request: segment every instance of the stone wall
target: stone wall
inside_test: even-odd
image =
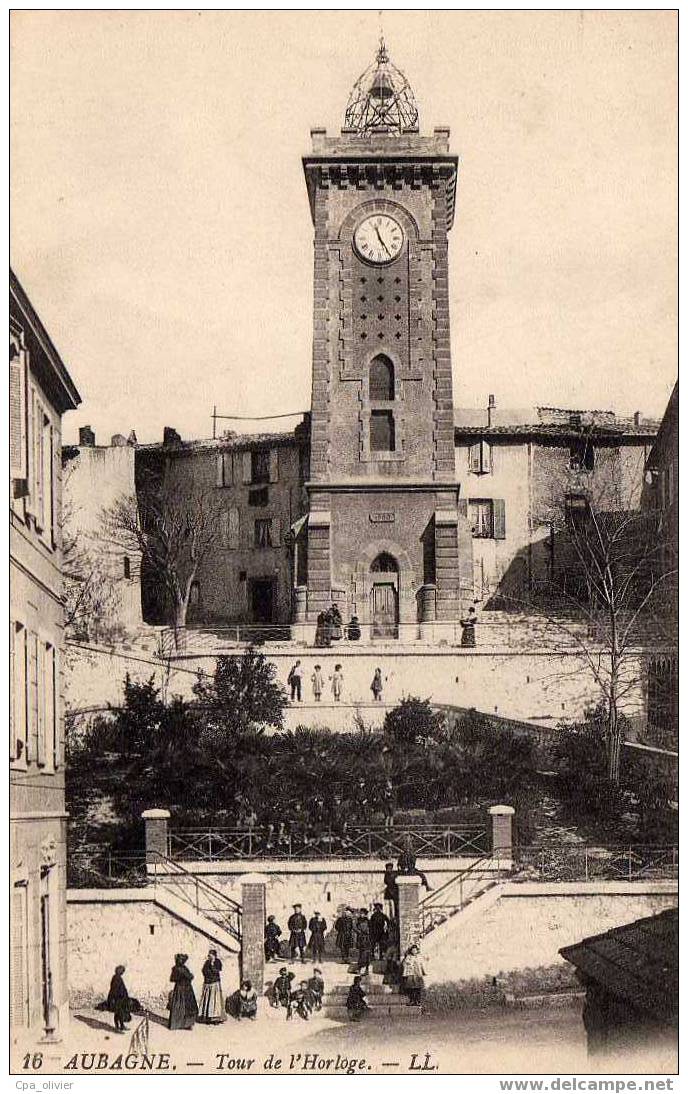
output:
[[[553,724],[560,720],[579,720],[587,707],[595,704],[598,691],[585,659],[570,651],[556,652],[539,651],[510,653],[441,648],[399,652],[398,648],[382,645],[360,649],[347,645],[341,649],[307,650],[294,645],[264,649],[284,686],[293,661],[299,656],[304,666],[304,701],[287,708],[285,722],[290,729],[300,724],[343,730],[354,728],[358,712],[369,724],[380,724],[386,708],[395,705],[404,695],[416,694],[438,703],[475,709],[513,719]],[[149,653],[142,656],[105,651],[74,652],[66,682],[70,709],[90,710],[121,702],[124,676],[128,670],[134,679],[145,680],[154,675],[159,686],[165,685],[168,693],[190,697],[198,671],[213,674],[216,657],[187,655],[174,661],[168,678]],[[329,680],[336,662],[342,663],[344,678],[343,702],[334,704]],[[310,679],[315,663],[321,664],[326,686],[322,703],[314,703]],[[645,709],[641,683],[626,698],[626,713],[637,716]],[[375,668],[383,669],[383,703],[373,704],[370,686]]]
[[[464,922],[461,915],[427,937],[423,945],[423,953],[427,960],[428,984],[499,975],[513,970],[547,966],[563,962],[558,952],[560,947],[678,905],[678,895],[676,882],[628,883],[604,882],[543,884],[510,882],[505,885],[501,897],[492,907]]]
[[[195,976],[194,987],[198,998],[202,989],[201,967],[210,947],[217,949],[223,964],[223,986],[226,992],[238,987],[238,955],[223,952],[221,947],[166,911],[139,890],[69,890],[67,897],[68,952],[70,999],[71,1007],[90,1005],[106,998],[115,965],[122,964],[127,968],[124,977],[130,994],[146,1005],[164,1008],[171,986],[169,978],[175,952],[189,953],[189,967]]]
[[[197,874],[235,901],[242,902],[240,878],[253,870],[266,877],[266,914],[274,914],[287,938],[286,923],[295,902],[300,902],[307,918],[317,909],[328,923],[328,949],[334,949],[334,937],[330,929],[342,904],[356,908],[371,907],[373,902],[383,900],[384,860],[361,859],[334,861],[291,862],[264,860],[220,862],[185,862],[180,854],[179,859],[189,871]],[[423,858],[422,866],[433,888],[438,888],[469,864],[469,859],[437,860]]]

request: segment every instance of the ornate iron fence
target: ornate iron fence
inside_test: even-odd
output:
[[[414,852],[419,858],[444,858],[484,856],[489,850],[489,836],[484,824],[455,826],[421,825],[399,828],[349,826],[339,830],[329,828],[316,831],[290,831],[272,827],[192,829],[171,830],[169,837],[169,855],[171,859],[188,861],[201,860],[210,861],[261,858],[292,859],[335,859],[368,858],[396,860],[405,847],[408,837],[412,840]]]
[[[149,882],[144,853],[115,851],[98,846],[87,846],[67,855],[67,885],[71,888],[129,888],[146,886]]]
[[[461,871],[438,888],[429,892],[419,904],[420,915],[421,937],[425,936],[452,916],[461,911],[485,892],[496,885],[506,871],[500,862],[499,853],[486,855]]]
[[[634,881],[678,878],[678,848],[674,846],[619,846],[561,845],[557,847],[519,847],[513,880],[585,881],[600,880],[623,880]]]

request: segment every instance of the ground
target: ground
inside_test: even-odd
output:
[[[653,1071],[670,1074],[676,1070],[676,1054],[660,1048],[652,1055],[599,1060],[587,1058],[579,1001],[566,1007],[523,1009],[491,1007],[481,1011],[460,1011],[444,1015],[405,1016],[393,1022],[372,1019],[354,1024],[314,1016],[308,1023],[296,1018],[287,1023],[282,1013],[264,1006],[255,1022],[230,1020],[220,1026],[197,1025],[192,1031],[168,1031],[164,1013],[150,1014],[149,1053],[170,1055],[169,1068],[180,1073],[261,1073],[282,1059],[281,1072],[345,1073],[351,1068],[356,1073],[409,1073],[421,1067],[437,1067],[439,1073],[498,1074],[593,1073]],[[74,1054],[86,1054],[86,1070],[104,1073],[120,1054],[129,1052],[131,1036],[141,1019],[134,1019],[128,1033],[116,1035],[109,1014],[81,1009],[71,1015],[69,1032],[60,1046],[33,1045],[44,1054],[43,1074],[70,1074],[64,1066]],[[29,1046],[23,1045],[13,1053],[15,1071],[21,1070],[22,1056]],[[105,1066],[97,1054],[108,1054]]]

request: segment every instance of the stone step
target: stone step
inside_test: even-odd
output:
[[[423,1007],[407,1005],[405,999],[403,1005],[397,1006],[371,1006],[363,1019],[376,1020],[383,1018],[403,1019],[405,1018],[418,1019],[421,1015]],[[326,1018],[350,1021],[349,1015],[345,1005],[324,1007],[322,1013]]]

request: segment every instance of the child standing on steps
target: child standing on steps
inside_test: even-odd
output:
[[[324,682],[320,664],[316,664],[311,678],[313,690],[313,693],[315,701],[320,702],[324,684]]]
[[[335,702],[339,702],[341,698],[343,683],[343,679],[342,666],[338,662],[335,666],[332,678],[332,690]]]

